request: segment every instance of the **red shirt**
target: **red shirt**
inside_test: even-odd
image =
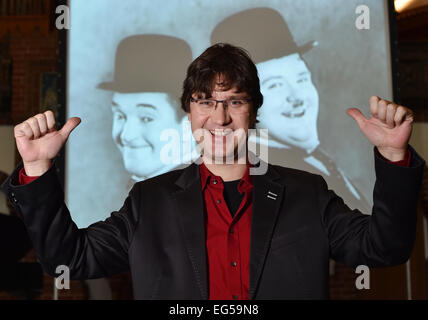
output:
[[[208,259],[209,293],[209,299],[213,300],[224,299],[236,299],[249,300],[249,275],[251,222],[252,210],[252,194],[253,186],[251,177],[249,174],[249,165],[238,185],[238,191],[244,196],[238,209],[233,218],[226,204],[223,194],[224,187],[222,178],[211,173],[203,163],[200,166],[200,173],[202,190],[205,202],[205,210],[206,244]]]

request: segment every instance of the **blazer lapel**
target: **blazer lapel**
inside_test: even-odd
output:
[[[254,299],[255,295],[263,268],[267,252],[269,248],[272,235],[284,194],[284,186],[277,181],[280,176],[270,164],[265,175],[256,175],[252,176],[254,185],[253,192],[253,205],[251,229],[250,262],[250,279],[249,300]]]
[[[186,168],[175,183],[182,189],[174,193],[179,219],[186,245],[188,255],[191,262],[200,291],[202,299],[208,299],[206,248],[206,242],[204,212],[203,198],[200,179],[199,168],[195,163]]]

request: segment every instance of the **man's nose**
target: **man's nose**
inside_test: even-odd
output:
[[[217,102],[217,104],[215,108],[212,112],[210,116],[214,123],[218,124],[219,125],[224,125],[229,123],[230,121],[230,116],[226,106],[223,102]]]
[[[302,105],[303,103],[303,99],[299,99],[301,98],[294,96],[296,95],[288,95],[286,98],[287,103],[293,107],[291,108],[296,108]]]
[[[120,137],[121,140],[124,145],[130,144],[139,137],[138,136],[138,135],[141,130],[142,129],[138,127],[138,125],[134,119],[128,119],[125,123],[121,132]]]

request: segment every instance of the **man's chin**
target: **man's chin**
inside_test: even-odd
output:
[[[316,134],[314,135],[296,135],[288,136],[285,138],[283,137],[279,138],[275,138],[276,140],[285,145],[287,145],[297,147],[305,150],[310,149],[314,147],[315,146],[313,145],[318,143],[318,139]]]
[[[241,152],[239,155],[237,149],[232,149],[234,150],[219,152],[215,154],[210,152],[204,152],[204,161],[209,164],[232,164],[239,160],[240,159],[245,159],[241,161],[245,161],[246,157],[246,156],[245,152]]]
[[[281,134],[274,134],[273,132],[269,132],[270,134],[269,136],[275,140],[282,143],[289,144],[297,144],[304,143],[309,140],[310,140],[310,135],[306,134],[307,133],[301,134],[292,134],[294,135],[287,134],[289,135]]]
[[[132,170],[128,170],[127,168],[127,171],[130,175],[138,180],[140,180],[148,178],[152,176],[157,171],[153,170],[151,171],[149,170],[148,170],[144,172],[136,172]]]
[[[150,174],[157,170],[156,167],[152,167],[150,166],[151,162],[146,158],[146,159],[127,161],[124,164],[126,170],[132,175],[140,177],[145,177],[150,176]],[[143,171],[136,169],[140,167],[144,167],[145,171],[144,169]],[[156,160],[156,164],[160,163]]]

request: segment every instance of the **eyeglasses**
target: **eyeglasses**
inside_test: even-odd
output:
[[[232,114],[240,114],[248,112],[249,103],[252,99],[228,99],[224,100],[206,99],[195,99],[191,98],[190,101],[196,104],[197,109],[199,113],[204,114],[211,114],[216,108],[218,103],[223,103],[224,108],[226,108]]]

